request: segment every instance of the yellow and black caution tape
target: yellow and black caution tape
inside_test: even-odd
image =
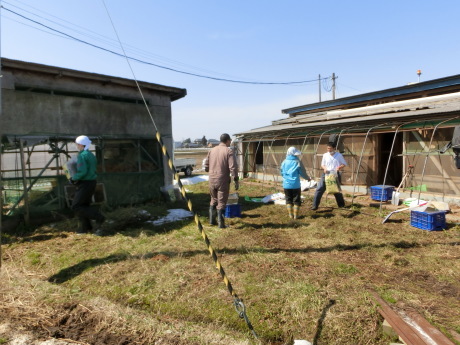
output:
[[[119,43],[125,57],[128,65],[133,75],[136,85],[141,96],[147,112],[149,115],[156,132],[156,137],[162,149],[163,154],[168,160],[169,167],[174,174],[175,178],[178,182],[181,192],[188,206],[189,210],[193,213],[195,221],[199,230],[218,269],[228,289],[234,300],[234,304],[239,316],[244,319],[248,327],[256,339],[259,339],[253,327],[246,314],[245,307],[242,300],[237,295],[234,291],[232,286],[226,275],[224,270],[219,261],[216,253],[212,247],[197,214],[193,210],[191,201],[187,199],[187,194],[184,187],[180,181],[179,176],[176,170],[166,147],[164,144],[157,126],[141,89],[121,41],[104,0],[101,0],[106,10]]]
[[[181,193],[185,200],[190,211],[193,213],[195,222],[201,235],[204,240],[214,262],[230,294],[232,295],[235,308],[240,318],[244,319],[249,329],[255,338],[259,339],[246,313],[246,308],[243,302],[234,291],[231,283],[226,275],[225,271],[220,262],[217,253],[213,248],[207,235],[205,232],[197,213],[193,210],[193,206],[191,201],[188,197],[185,189],[181,182],[172,160],[165,145],[164,144],[159,131],[157,129],[156,137],[161,146],[163,154],[168,160],[168,165],[172,172],[173,171],[175,180],[177,180]]]

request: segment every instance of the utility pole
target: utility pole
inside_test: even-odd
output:
[[[318,78],[319,95],[319,102],[321,102],[321,76],[319,73]]]
[[[332,99],[335,100],[336,86],[336,85],[335,81],[338,77],[335,76],[335,73],[333,73],[332,76]]]

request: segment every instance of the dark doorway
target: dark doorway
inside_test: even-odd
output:
[[[264,164],[263,153],[263,146],[264,146],[262,142],[258,142],[260,143],[257,143],[257,147],[255,155],[255,164],[258,165],[262,165]]]
[[[403,137],[401,132],[395,135],[395,133],[384,133],[379,135],[379,139],[377,153],[379,155],[378,162],[378,180],[379,184],[383,184],[386,170],[388,164],[388,170],[385,182],[385,185],[392,185],[397,187],[401,181],[403,174],[403,159],[402,155],[403,149]],[[394,140],[393,152],[391,152],[392,145]],[[390,159],[390,152],[392,157]]]
[[[245,157],[244,170],[245,176],[251,172],[257,172],[257,165],[263,165],[263,142],[252,142],[247,144],[245,148]]]

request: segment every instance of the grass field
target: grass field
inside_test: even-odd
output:
[[[447,231],[430,232],[410,227],[407,214],[395,214],[388,223],[382,224],[382,214],[369,203],[369,197],[359,197],[353,207],[338,210],[330,196],[315,213],[309,210],[312,193],[306,193],[299,220],[290,220],[283,206],[241,201],[243,217],[228,219],[228,229],[207,226],[208,193],[207,183],[187,187],[194,207],[236,293],[244,300],[248,317],[263,344],[292,344],[293,339],[305,339],[317,345],[350,344],[389,344],[392,339],[382,333],[382,320],[369,291],[375,290],[394,307],[415,309],[453,340],[460,330],[460,226],[450,219]],[[3,264],[1,273],[0,318],[10,325],[0,337],[6,343],[14,337],[13,328],[33,333],[36,338],[59,337],[85,344],[257,344],[244,321],[239,318],[232,304],[232,299],[193,220],[182,221],[156,227],[145,220],[164,216],[169,208],[186,208],[182,201],[171,204],[133,206],[105,213],[110,220],[104,225],[108,236],[77,235],[72,232],[76,227],[76,219],[66,219],[35,229],[21,229],[14,233],[3,234]],[[272,186],[242,183],[239,196],[261,197],[276,191]],[[452,213],[458,216],[458,207]]]

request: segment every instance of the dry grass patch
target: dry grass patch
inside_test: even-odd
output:
[[[237,294],[244,299],[249,317],[264,344],[290,344],[293,339],[307,339],[317,344],[388,344],[389,340],[381,332],[381,319],[369,294],[369,289],[377,290],[393,306],[414,308],[447,334],[452,330],[460,332],[460,259],[459,226],[453,226],[443,232],[428,232],[410,227],[404,214],[382,226],[378,210],[367,205],[368,199],[360,198],[361,204],[349,209],[333,209],[333,199],[326,200],[318,212],[309,211],[311,193],[301,209],[301,220],[293,221],[288,218],[284,206],[242,202],[243,218],[228,219],[229,229],[219,229],[207,226],[207,183],[188,187],[194,207],[200,215],[206,231]],[[107,215],[113,222],[109,224],[108,236],[96,237],[91,235],[77,236],[67,231],[75,225],[72,220],[41,228],[16,239],[10,234],[10,244],[4,247],[5,268],[25,281],[31,276],[36,283],[34,287],[23,283],[18,291],[10,290],[3,295],[8,298],[13,294],[33,296],[25,305],[43,305],[60,316],[70,312],[65,306],[83,305],[92,311],[85,316],[107,312],[108,319],[95,318],[94,326],[121,336],[133,337],[139,342],[178,344],[249,344],[254,342],[245,324],[237,315],[232,305],[232,300],[212,261],[194,222],[184,221],[158,226],[145,223],[145,210],[153,217],[166,214],[166,209],[186,205],[177,203],[173,205],[148,205],[117,210]],[[272,193],[273,189],[243,184],[240,195],[259,197]],[[39,240],[39,235],[45,231],[50,235],[46,240]],[[76,315],[83,315],[78,308],[73,307]]]

